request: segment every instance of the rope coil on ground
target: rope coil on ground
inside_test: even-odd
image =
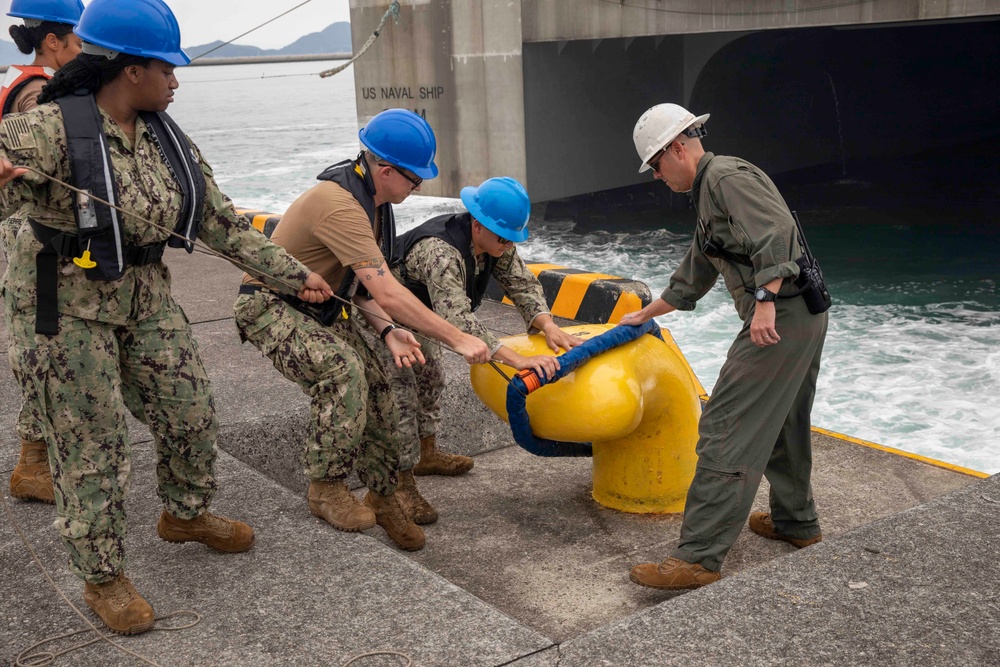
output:
[[[345,69],[352,64],[364,54],[374,43],[379,36],[391,15],[394,20],[394,24],[398,24],[400,12],[400,8],[398,0],[392,0],[390,6],[383,15],[376,29],[362,47],[351,59],[339,66],[319,73],[320,78],[326,78],[337,74]]]

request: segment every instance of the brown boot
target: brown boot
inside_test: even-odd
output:
[[[112,632],[127,635],[140,634],[150,629],[154,622],[154,612],[148,602],[140,596],[124,573],[120,573],[114,580],[101,584],[92,584],[86,581],[83,597],[85,602]]]
[[[779,540],[787,542],[800,549],[821,542],[822,540],[822,534],[809,538],[797,538],[785,535],[777,531],[772,521],[769,513],[763,512],[754,512],[750,514],[748,524],[752,531],[768,539]]]
[[[698,564],[689,563],[676,558],[671,557],[660,563],[645,563],[633,567],[630,573],[630,578],[634,583],[651,588],[670,590],[682,590],[699,588],[719,580],[721,573],[709,570]]]
[[[422,496],[417,488],[412,471],[400,472],[397,494],[400,501],[404,503],[409,515],[417,525],[427,525],[436,522],[439,517],[438,513],[428,501]]]
[[[344,482],[312,481],[307,494],[308,505],[312,514],[324,520],[336,529],[347,532],[356,532],[366,530],[374,526],[376,522],[375,514],[367,507],[363,505],[352,495]]]
[[[46,442],[31,442],[22,440],[19,461],[15,467],[10,478],[10,492],[12,497],[24,500],[34,500],[49,504],[55,504],[52,477],[47,456]]]
[[[253,530],[248,524],[215,515],[207,511],[192,520],[186,520],[175,518],[164,509],[157,524],[157,533],[163,540],[176,543],[193,541],[199,542],[219,551],[233,553],[247,551],[253,546],[255,538]]]
[[[421,439],[421,453],[419,461],[412,470],[413,474],[418,476],[435,475],[456,476],[467,472],[472,469],[474,462],[473,458],[448,453],[437,450],[435,436],[431,435]]]
[[[406,551],[416,551],[424,548],[425,540],[424,531],[410,519],[399,502],[396,494],[381,496],[369,490],[363,503],[374,511],[377,522],[397,545]]]

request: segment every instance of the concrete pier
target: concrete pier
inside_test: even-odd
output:
[[[699,591],[671,596],[628,583],[629,566],[666,556],[678,537],[679,516],[642,517],[603,509],[590,499],[590,461],[538,459],[513,446],[509,431],[472,394],[464,361],[449,356],[441,446],[475,456],[476,468],[462,478],[419,478],[420,488],[442,514],[438,523],[427,528],[427,547],[410,555],[395,549],[377,526],[364,534],[340,534],[308,513],[301,458],[309,399],[249,345],[240,345],[230,311],[242,272],[222,260],[170,250],[166,258],[174,277],[174,294],[187,313],[210,374],[221,424],[217,512],[248,521],[257,530],[257,544],[248,554],[224,555],[195,544],[175,545],[159,541],[153,528],[161,507],[155,495],[151,436],[132,420],[133,480],[127,500],[129,575],[160,615],[186,608],[203,617],[191,630],[114,639],[163,667],[202,666],[340,665],[362,652],[387,649],[406,653],[420,666],[756,665],[784,664],[991,665],[1000,650],[1000,576],[995,561],[1000,542],[1000,476],[985,480],[816,433],[814,485],[825,541],[802,551],[743,531],[725,564],[723,580]],[[12,665],[18,653],[46,637],[85,627],[42,577],[4,511],[0,513],[0,665]],[[5,483],[18,457],[14,423],[20,400],[5,358],[0,366],[0,492],[60,589],[93,620],[52,525],[53,507],[10,500]],[[138,664],[137,660],[101,642],[56,659],[55,666],[112,667]],[[491,302],[481,314],[488,327],[503,335],[523,332],[523,322],[512,308]],[[372,657],[359,664],[382,666],[405,664],[400,658]],[[80,637],[55,643],[55,651],[86,640]],[[754,507],[766,507],[766,488],[762,488]],[[7,332],[0,326],[0,345],[7,345]]]

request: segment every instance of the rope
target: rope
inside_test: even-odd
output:
[[[132,217],[156,229],[186,242],[191,242],[188,238],[181,235],[138,214],[110,203],[83,190],[77,188],[55,177],[29,166],[14,166],[13,169],[25,169],[62,186],[72,191],[111,208],[121,213]],[[359,311],[380,320],[394,324],[399,328],[425,341],[436,344],[445,350],[465,358],[462,354],[437,340],[406,327],[370,310],[366,309],[351,301],[334,294],[332,298],[345,305],[354,307]],[[201,253],[223,259],[253,274],[260,274],[258,270],[251,267],[236,259],[231,257],[208,246],[199,240],[195,240],[192,244],[193,249]],[[261,274],[271,281],[289,288],[294,293],[300,292],[300,287],[277,277]],[[510,383],[510,378],[491,360],[490,365]]]
[[[85,629],[47,638],[35,644],[18,654],[15,661],[16,667],[40,667],[51,664],[57,657],[95,643],[103,641],[153,667],[161,667],[159,664],[111,640],[109,635],[101,632],[60,589],[42,563],[40,558],[19,524],[5,496],[0,493],[0,500],[13,527],[34,561],[51,587],[63,600],[89,627]],[[56,653],[47,652],[25,655],[37,647],[53,641],[91,631],[98,636],[90,641]],[[165,620],[185,614],[189,614],[195,617],[194,621],[186,625],[160,629],[166,631],[186,630],[201,621],[201,616],[196,612],[184,609],[154,620]]]
[[[409,655],[400,652],[389,650],[378,651],[368,652],[352,657],[340,667],[347,667],[364,658],[373,656],[386,655],[393,655],[404,658],[407,662],[403,667],[412,667],[413,661]]]
[[[312,1],[313,0],[305,0],[302,3],[255,27],[230,40],[219,45],[199,55],[191,60],[192,62],[203,58],[210,53],[216,51],[253,32],[286,15]]]
[[[358,52],[349,60],[343,64],[335,68],[323,71],[318,75],[322,78],[326,78],[337,74],[345,69],[352,64],[366,52],[374,43],[391,15],[394,20],[394,24],[398,24],[400,9],[398,0],[392,0],[391,4],[382,17],[376,29]]]

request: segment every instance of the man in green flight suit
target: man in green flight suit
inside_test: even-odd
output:
[[[810,416],[828,320],[827,313],[811,314],[792,281],[800,271],[795,261],[803,252],[793,216],[771,180],[758,168],[742,159],[705,152],[701,140],[708,115],[697,117],[676,104],[658,104],[645,112],[635,126],[634,139],[642,164],[640,172],[650,169],[675,192],[690,192],[699,218],[694,241],[660,297],[641,310],[625,316],[621,323],[634,325],[675,310],[692,310],[721,274],[744,324],[730,350],[699,424],[698,464],[687,498],[679,544],[664,562],[635,565],[630,576],[634,583],[660,589],[694,589],[720,579],[721,565],[747,517],[762,476],[770,481],[770,511],[750,514],[749,528],[766,538],[783,540],[800,549],[822,540],[812,495]]]
[[[542,287],[518,254],[515,243],[527,240],[530,200],[524,187],[512,177],[490,178],[477,187],[464,187],[460,195],[468,212],[438,216],[400,236],[397,243],[400,280],[421,302],[453,325],[487,344],[494,358],[518,370],[529,368],[550,378],[559,368],[557,358],[545,355],[525,357],[504,346],[474,315],[494,278],[519,310],[529,332],[542,332],[553,351],[579,346],[583,341],[560,330],[551,317]],[[395,376],[393,386],[401,411],[400,429],[408,446],[401,455],[400,489],[412,508],[415,522],[426,525],[435,521],[439,515],[417,489],[413,475],[459,475],[473,468],[473,459],[443,452],[436,448],[436,435],[440,417],[440,402],[445,380],[440,347],[429,343],[422,349],[427,363],[409,368],[395,366],[387,348],[378,350],[384,368]]]

